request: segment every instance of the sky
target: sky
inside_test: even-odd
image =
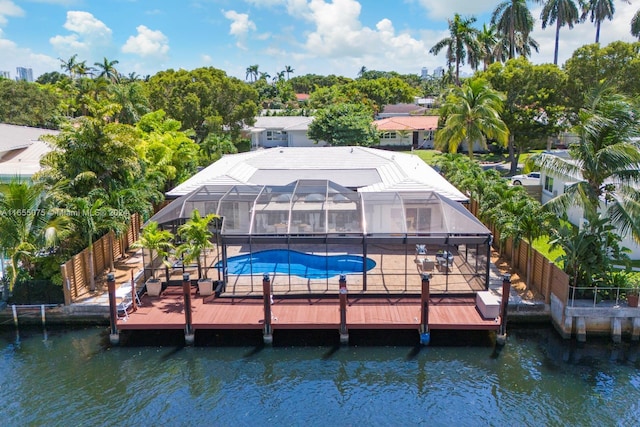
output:
[[[120,61],[116,67],[122,74],[152,75],[166,69],[192,69],[211,66],[244,80],[247,67],[257,64],[260,70],[272,76],[290,66],[294,71],[291,77],[311,73],[324,75],[333,74],[355,78],[363,66],[370,70],[395,71],[404,74],[420,74],[422,68],[427,68],[430,74],[436,67],[447,67],[444,50],[437,56],[428,53],[432,46],[448,35],[447,20],[459,13],[465,17],[475,16],[477,29],[490,21],[491,14],[501,0],[0,0],[0,71],[9,71],[12,79],[16,74],[16,67],[33,68],[34,78],[48,71],[61,71],[60,63],[75,54],[89,66],[104,59]],[[614,40],[635,41],[630,32],[631,19],[640,6],[640,0],[616,0],[614,21],[603,21],[600,42],[604,46]],[[595,25],[588,21],[571,28],[563,27],[560,32],[559,65],[563,64],[579,46],[595,42]],[[540,45],[540,51],[529,58],[535,63],[553,63],[555,25],[543,30],[539,19],[541,6],[531,1],[529,5],[536,22],[532,36]]]

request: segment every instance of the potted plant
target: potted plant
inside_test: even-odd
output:
[[[171,265],[167,258],[173,247],[171,242],[173,235],[169,231],[160,229],[157,222],[152,221],[145,226],[138,241],[131,246],[135,248],[145,248],[149,250],[151,262],[152,274],[151,278],[146,281],[146,291],[149,296],[159,296],[162,289],[162,283],[160,279],[156,277],[157,270],[154,265],[156,255],[161,258],[163,265],[170,267]]]
[[[198,288],[200,295],[207,296],[213,294],[213,281],[208,278],[208,266],[206,257],[207,249],[213,247],[212,239],[213,235],[210,229],[211,222],[219,216],[211,214],[202,217],[197,209],[194,209],[189,220],[178,228],[178,233],[183,242],[177,247],[176,254],[183,257],[183,265],[187,265],[195,261],[198,269]]]

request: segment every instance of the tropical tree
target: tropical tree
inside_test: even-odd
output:
[[[547,0],[544,5],[541,12],[542,28],[544,29],[549,25],[556,24],[555,36],[554,65],[558,64],[559,36],[560,28],[566,25],[571,29],[573,28],[574,24],[579,22],[580,14],[578,7],[574,0]],[[581,3],[581,0],[577,0]]]
[[[11,266],[9,273],[9,292],[12,292],[18,278],[20,267],[26,270],[31,270],[34,259],[40,250],[47,248],[52,248],[62,239],[68,236],[70,230],[66,221],[63,217],[56,217],[53,213],[51,201],[43,186],[13,179],[0,193],[0,246],[9,258]]]
[[[161,229],[156,221],[151,221],[146,224],[141,233],[139,240],[132,245],[132,248],[144,248],[149,250],[151,267],[152,269],[152,278],[157,279],[155,264],[154,265],[156,255],[162,260],[162,264],[168,267],[172,265],[167,259],[167,258],[174,247],[171,241],[174,238],[170,231]]]
[[[76,68],[78,63],[77,58],[78,54],[73,54],[69,59],[65,60],[61,58],[58,58],[61,63],[60,66],[61,69],[69,73],[69,77],[73,78],[75,74]]]
[[[631,34],[635,37],[640,38],[640,10],[638,10],[633,17],[631,23]]]
[[[506,146],[509,136],[509,130],[500,116],[503,108],[503,96],[492,89],[486,80],[479,78],[467,80],[461,87],[452,87],[446,97],[441,109],[441,118],[444,122],[444,127],[438,130],[435,137],[435,144],[438,149],[445,151],[456,152],[461,143],[466,143],[470,159],[473,159],[473,150],[474,144],[479,144],[482,148],[487,149],[487,138],[495,139],[499,144]]]
[[[256,64],[248,67],[247,66],[245,80],[247,80],[251,79],[252,82],[254,82],[258,79],[259,71],[259,66],[260,65]]]
[[[379,142],[376,129],[372,124],[373,111],[362,104],[341,103],[332,105],[320,110],[316,113],[315,118],[309,126],[308,133],[309,138],[317,142],[324,141],[332,145],[355,145],[370,146]]]
[[[484,24],[478,35],[478,42],[480,49],[480,55],[483,62],[483,70],[486,70],[489,65],[499,59],[497,51],[498,42],[498,38],[495,25],[488,26]]]
[[[491,24],[496,26],[498,32],[505,35],[504,40],[507,48],[509,60],[514,58],[519,48],[522,51],[524,47],[529,44],[529,34],[533,29],[534,19],[529,10],[525,0],[507,0],[498,4],[491,17]]]
[[[595,43],[599,43],[601,24],[605,19],[612,20],[615,12],[615,8],[613,0],[586,0],[581,17],[583,21],[589,16],[590,21],[595,23],[596,29]]]
[[[290,74],[292,74],[294,73],[294,69],[289,65],[285,65],[285,67],[284,71],[286,74],[287,80],[289,80]]]
[[[144,93],[144,90],[141,84],[136,81],[131,83],[115,83],[109,86],[108,91],[110,101],[117,105],[114,120],[119,123],[129,124],[133,125],[138,122],[143,115],[149,112],[149,102]]]
[[[115,67],[119,62],[118,60],[109,61],[105,56],[102,62],[95,62],[94,64],[99,72],[98,79],[102,77],[115,83],[119,78],[119,73]]]
[[[638,167],[640,163],[640,147],[637,139],[640,134],[640,128],[637,118],[640,113],[634,105],[622,95],[611,93],[606,87],[592,93],[590,107],[579,112],[579,124],[572,130],[580,137],[580,142],[570,146],[570,159],[544,153],[534,156],[533,161],[542,169],[552,174],[572,177],[576,182],[566,185],[564,192],[547,203],[548,208],[560,215],[573,205],[582,208],[586,219],[591,222],[600,217],[608,218],[623,236],[630,234],[636,241],[640,241],[640,191],[636,188],[640,178]]]
[[[203,279],[208,279],[208,268],[206,256],[207,249],[213,247],[212,239],[214,234],[210,229],[212,222],[219,217],[212,213],[202,217],[198,210],[194,209],[189,220],[178,228],[178,234],[181,238],[183,243],[179,245],[176,251],[176,255],[182,257],[185,266],[196,260],[198,271],[198,278]]]
[[[449,24],[449,36],[439,41],[431,48],[429,52],[436,55],[445,48],[448,49],[446,53],[448,66],[455,64],[455,70],[456,84],[460,86],[459,72],[460,64],[465,64],[467,61],[471,67],[475,69],[479,61],[480,55],[480,48],[477,41],[479,31],[472,26],[476,21],[476,17],[462,18],[456,13],[453,20],[448,20]]]

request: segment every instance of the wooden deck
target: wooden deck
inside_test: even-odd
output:
[[[419,329],[421,316],[420,311],[420,297],[368,297],[360,295],[351,295],[348,301],[346,317],[348,329],[369,329],[373,330],[396,329]],[[262,298],[240,297],[200,297],[192,287],[191,297],[193,330],[217,329],[221,330],[248,329],[261,330],[264,325],[264,304]],[[339,329],[340,323],[339,301],[337,293],[334,297],[304,297],[275,299],[271,307],[271,324],[273,330],[282,329]],[[119,319],[116,325],[118,330],[160,330],[185,328],[185,319],[182,287],[170,287],[159,297],[142,296],[142,306],[124,318]],[[499,319],[483,319],[477,308],[473,297],[446,297],[434,296],[430,299],[429,314],[429,328],[444,330],[497,330],[500,325]]]

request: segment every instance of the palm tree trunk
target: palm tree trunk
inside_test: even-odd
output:
[[[557,65],[558,61],[559,41],[559,33],[561,26],[560,21],[561,20],[557,19],[556,24],[555,44],[554,57],[554,65]]]
[[[600,33],[600,21],[597,21],[596,26],[596,32],[595,43],[599,43]]]

